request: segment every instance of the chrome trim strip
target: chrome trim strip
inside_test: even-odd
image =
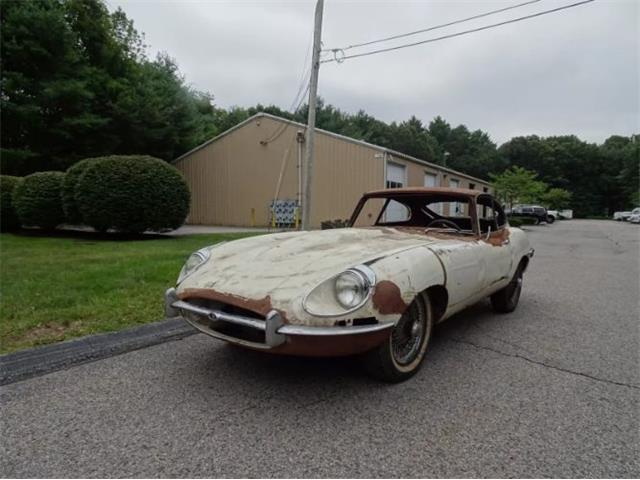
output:
[[[178,299],[175,288],[169,288],[165,294],[165,310],[166,314],[172,313],[172,316],[178,316],[181,311],[187,311],[206,318],[223,321],[257,329],[265,332],[265,343],[255,343],[223,334],[191,320],[185,316],[185,320],[197,329],[209,335],[231,342],[248,345],[257,348],[267,349],[281,345],[285,340],[285,336],[313,336],[318,337],[366,334],[381,331],[393,327],[395,322],[388,322],[369,325],[322,327],[299,325],[284,324],[281,314],[276,309],[269,312],[264,321],[200,307]]]
[[[213,337],[219,339],[235,344],[248,346],[257,349],[268,350],[273,347],[265,343],[261,343],[253,342],[245,340],[230,336],[206,327],[198,323],[193,321],[187,317],[183,318],[193,327],[201,332]]]
[[[266,331],[266,321],[262,321],[246,317],[230,314],[217,310],[208,309],[196,306],[184,301],[178,300],[171,305],[180,310],[185,310],[210,319],[211,320],[219,320],[253,328],[262,331]]]
[[[323,327],[317,327],[298,325],[284,325],[277,332],[285,335],[296,336],[316,336],[320,337],[325,336],[336,336],[362,334],[370,333],[380,331],[394,326],[394,322],[388,322],[369,325],[347,326]]]
[[[180,311],[172,306],[174,302],[178,301],[176,290],[175,288],[168,288],[165,293],[165,300],[164,309],[166,318],[171,318],[180,316]]]

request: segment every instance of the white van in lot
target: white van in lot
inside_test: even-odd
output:
[[[630,216],[632,215],[632,211],[617,211],[619,212],[614,212],[613,217],[614,220],[619,221],[628,221]]]
[[[640,224],[640,207],[633,209],[628,219],[629,222],[632,223]]]

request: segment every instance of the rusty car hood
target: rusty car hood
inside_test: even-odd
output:
[[[388,256],[401,251],[431,244],[442,240],[421,234],[401,231],[391,228],[347,228],[317,231],[280,233],[252,237],[212,246],[209,260],[178,286],[178,293],[196,289],[207,289],[248,299],[259,299],[268,297],[273,301],[289,299],[296,295],[301,295],[322,281],[348,268]]]

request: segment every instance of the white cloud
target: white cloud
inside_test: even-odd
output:
[[[499,143],[514,135],[531,134],[548,135],[574,133],[588,141],[601,141],[612,134],[630,134],[639,132],[639,6],[634,0],[601,0],[546,16],[432,44],[321,66],[319,93],[327,102],[352,113],[361,108],[386,121],[401,121],[413,114],[427,122],[439,114],[453,124],[463,123],[472,129],[484,129]],[[175,58],[188,81],[199,89],[211,91],[221,106],[265,104],[273,103],[288,108],[298,88],[312,29],[314,1],[273,2],[269,1],[174,1],[108,0],[111,8],[121,6],[145,35],[151,53],[166,51]],[[341,46],[414,30],[517,3],[513,1],[391,2],[326,0],[323,33],[325,47]],[[408,39],[432,37],[568,4],[569,0],[544,0],[533,5]],[[401,39],[389,45],[404,43]]]

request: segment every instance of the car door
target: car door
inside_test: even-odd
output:
[[[480,226],[480,254],[486,266],[486,272],[484,280],[484,288],[487,294],[500,287],[509,280],[513,259],[513,250],[510,238],[510,231],[506,223],[506,216],[500,204],[489,195],[480,195],[477,200],[478,217]]]
[[[479,252],[483,248],[478,242],[461,239],[435,242],[426,247],[437,255],[442,263],[446,274],[446,286],[448,295],[449,307],[457,310],[460,305],[468,305],[484,292],[486,281],[486,262]]]

